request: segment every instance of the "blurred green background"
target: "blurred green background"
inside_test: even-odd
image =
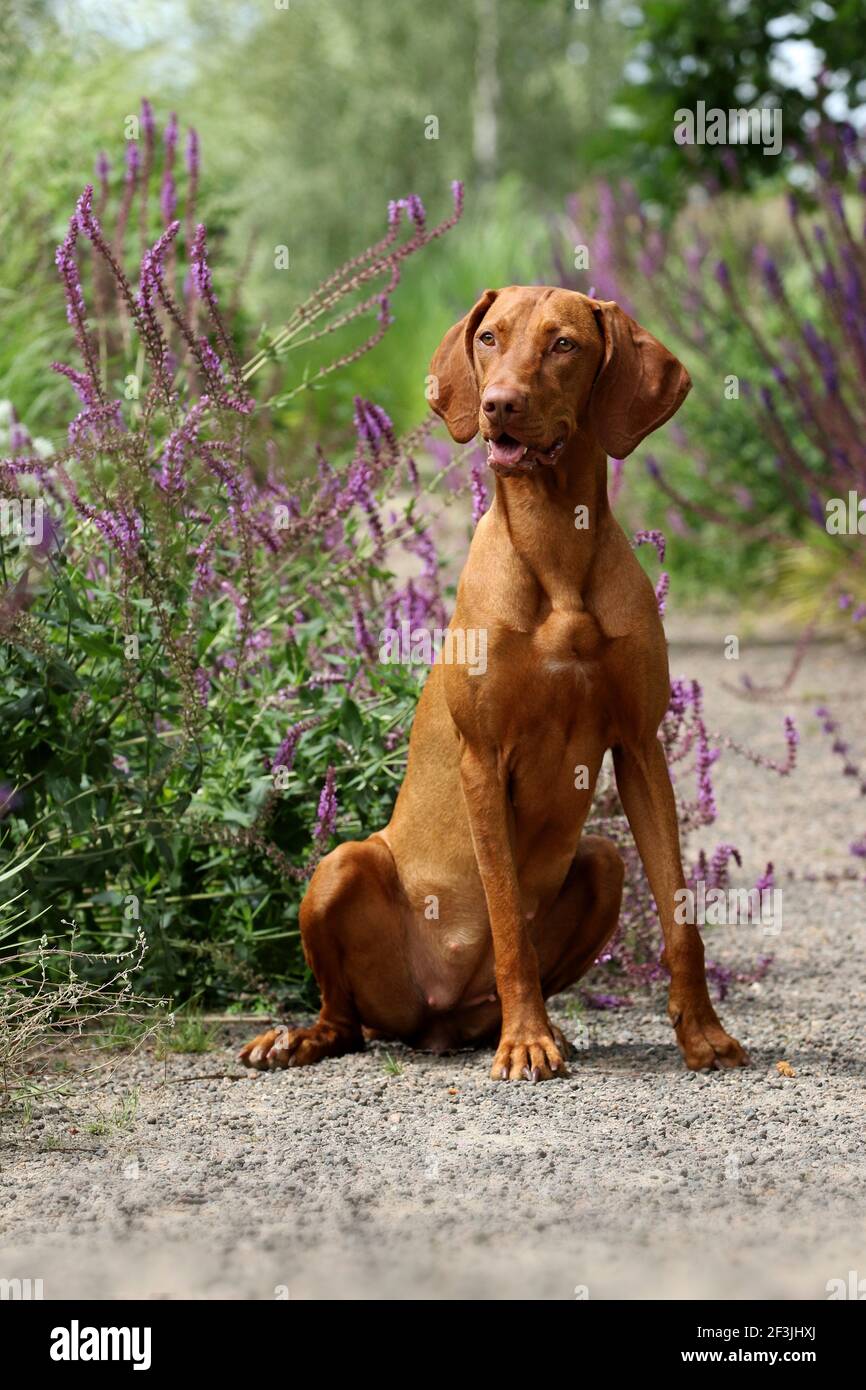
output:
[[[672,138],[673,112],[680,105],[778,102],[784,106],[786,142],[823,109],[839,120],[866,98],[862,0],[728,0],[713,6],[658,0],[442,0],[429,7],[406,0],[135,0],[8,0],[0,15],[0,127],[3,139],[0,228],[0,398],[11,401],[32,432],[56,437],[68,413],[68,388],[46,365],[68,355],[68,336],[52,258],[76,198],[103,148],[117,171],[124,144],[124,121],[149,96],[162,128],[170,110],[200,131],[203,169],[199,207],[207,225],[221,296],[235,301],[250,348],[263,324],[275,326],[338,262],[382,235],[387,201],[414,191],[424,199],[431,223],[449,212],[451,179],[466,183],[466,214],[456,231],[409,263],[392,305],[396,321],[380,347],[318,393],[307,393],[275,427],[326,434],[346,421],[355,392],[380,402],[403,430],[425,415],[424,372],[440,335],[486,284],[553,281],[568,232],[566,207],[576,191],[592,202],[596,179],[626,180],[669,222],[711,174],[724,189],[730,173],[719,148],[677,146]],[[776,219],[787,163],[747,147],[738,154],[737,195]],[[737,585],[744,557],[735,546],[702,561],[674,542],[671,565],[691,588]],[[637,521],[659,521],[659,502],[639,463],[628,464],[628,504]],[[634,312],[663,337],[648,296]],[[747,255],[755,236],[754,222],[742,221],[742,254]],[[747,461],[760,451],[761,441],[747,438],[736,445]],[[745,557],[758,579],[765,559],[759,548]],[[274,269],[277,246],[288,247],[289,269]],[[700,418],[695,392],[683,422]],[[831,74],[829,89],[815,82],[821,69]],[[674,464],[689,470],[683,449]]]

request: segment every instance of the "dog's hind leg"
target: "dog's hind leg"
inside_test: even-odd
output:
[[[364,1048],[363,1026],[397,1037],[412,1033],[421,1004],[410,977],[406,955],[406,922],[403,895],[390,850],[382,837],[375,834],[363,842],[346,842],[322,860],[313,876],[300,909],[300,926],[305,956],[316,977],[322,995],[318,1020],[310,1027],[272,1029],[249,1042],[239,1054],[239,1061],[258,1069],[307,1065]]]

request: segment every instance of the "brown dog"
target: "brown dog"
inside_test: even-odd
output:
[[[465,665],[438,662],[429,673],[413,724],[406,775],[389,826],[362,842],[345,843],[321,861],[309,885],[300,916],[304,949],[322,991],[321,1016],[311,1028],[269,1030],[242,1049],[241,1060],[253,1067],[304,1065],[362,1047],[365,1031],[439,1049],[499,1038],[491,1075],[496,1079],[547,1079],[563,1071],[564,1042],[549,1021],[543,1000],[572,984],[592,965],[617,926],[623,875],[622,859],[610,841],[581,834],[605,750],[612,749],[619,792],[658,907],[670,975],[669,1016],[689,1068],[744,1065],[745,1051],[722,1028],[708,995],[700,933],[674,918],[675,894],[683,885],[675,803],[658,729],[670,697],[666,644],[653,590],[608,506],[605,455],[623,458],[678,409],[691,385],[683,365],[616,305],[552,287],[512,287],[485,293],[467,316],[449,330],[432,360],[436,409],[457,441],[467,442],[481,429],[496,478],[496,499],[476,528],[450,628],[487,632],[488,670],[474,677]]]

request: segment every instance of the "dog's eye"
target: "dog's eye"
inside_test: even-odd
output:
[[[565,337],[560,337],[555,342],[553,346],[554,351],[560,353],[567,353],[573,351],[577,345],[573,340]]]
[[[478,341],[483,344],[489,346],[495,345],[495,338],[492,332],[488,331],[484,331],[478,336]]]

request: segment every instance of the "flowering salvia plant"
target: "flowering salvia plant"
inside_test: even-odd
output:
[[[416,672],[379,664],[377,635],[383,624],[444,619],[439,564],[430,532],[430,499],[437,473],[421,482],[416,458],[426,457],[427,425],[399,441],[384,409],[357,398],[344,447],[332,458],[304,439],[278,446],[267,427],[268,410],[373,348],[387,330],[403,262],[452,227],[462,211],[462,188],[455,184],[453,214],[433,227],[415,194],[389,205],[385,235],[308,296],[284,328],[264,335],[254,356],[244,363],[214,282],[204,225],[194,215],[202,159],[195,131],[187,132],[185,175],[179,169],[180,130],[173,116],[160,136],[147,102],[118,177],[100,156],[96,184],[83,190],[56,258],[78,360],[53,364],[79,400],[65,440],[53,449],[34,447],[25,426],[10,413],[7,456],[0,462],[3,574],[0,614],[4,739],[0,817],[6,851],[33,831],[46,837],[28,886],[36,901],[75,912],[84,945],[122,947],[144,925],[151,943],[147,969],[176,991],[191,985],[257,993],[263,977],[297,982],[301,969],[294,920],[302,884],[335,835],[357,834],[388,815],[418,684]],[[363,336],[291,384],[285,370],[289,351],[339,332],[350,338],[357,323]],[[251,386],[269,380],[273,400],[255,401]]]
[[[182,171],[178,122],[172,116],[160,137],[148,103],[119,174],[101,156],[95,185],[82,192],[56,258],[78,360],[53,364],[79,399],[65,441],[36,448],[22,423],[12,418],[0,482],[5,517],[0,627],[5,743],[0,778],[0,855],[39,838],[39,861],[22,872],[36,913],[59,908],[75,918],[82,950],[124,951],[144,932],[149,944],[140,979],[171,994],[274,1006],[307,986],[295,922],[304,885],[319,858],[339,839],[360,837],[386,822],[405,764],[406,742],[420,684],[418,668],[380,660],[380,630],[444,626],[447,616],[436,515],[464,495],[476,522],[488,503],[480,450],[456,451],[432,435],[433,417],[402,438],[377,403],[356,397],[340,449],[272,428],[274,408],[375,347],[388,328],[402,264],[454,225],[462,210],[462,189],[455,184],[453,213],[433,227],[417,195],[390,204],[384,236],[328,279],[244,361],[196,212],[202,156],[195,131],[187,132]],[[660,973],[657,922],[614,799],[602,792],[596,812],[632,855],[622,934],[602,965],[617,980],[640,984]],[[710,767],[719,750],[703,728],[699,690],[676,691],[665,741],[672,761],[696,760],[698,796],[688,813],[703,825],[712,819]],[[319,365],[289,377],[293,352],[314,345]],[[321,361],[330,333],[358,338]],[[721,879],[727,862],[718,851],[711,871]]]
[[[665,463],[650,452],[643,459],[667,509],[667,527],[676,535],[716,535],[740,555],[749,544],[784,576],[799,575],[813,615],[835,607],[849,623],[866,617],[866,587],[857,507],[849,498],[866,499],[866,416],[861,383],[866,366],[866,246],[863,211],[866,188],[866,138],[847,124],[816,125],[802,146],[789,149],[792,173],[789,192],[755,205],[737,194],[737,165],[733,150],[726,154],[734,192],[722,192],[711,180],[694,201],[667,224],[627,185],[602,184],[591,208],[578,197],[569,204],[568,239],[591,248],[590,268],[576,273],[557,255],[563,281],[618,300],[632,313],[635,300],[694,369],[696,388],[683,419],[669,431],[673,456]]]

